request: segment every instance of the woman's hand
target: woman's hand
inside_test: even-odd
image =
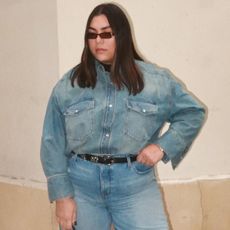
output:
[[[140,151],[139,152],[137,157],[137,161],[140,163],[150,166],[152,166],[154,165],[162,159],[164,155],[164,153],[160,148],[159,146],[154,144],[151,144],[147,146]]]
[[[72,230],[72,225],[73,227],[75,220],[76,222],[76,211],[77,209],[76,204],[73,198],[67,197],[68,198],[64,198],[56,200],[56,212],[57,222],[61,225],[62,229],[63,230]]]

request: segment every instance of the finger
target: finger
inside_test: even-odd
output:
[[[71,221],[67,221],[69,222],[65,222],[60,226],[62,226],[62,230],[72,230],[72,225]]]
[[[72,225],[76,225],[77,221],[76,212],[74,212],[72,219]]]
[[[147,164],[146,160],[144,159],[146,158],[141,157],[143,158],[141,158],[138,160],[136,161],[142,164]]]
[[[138,155],[136,159],[139,163],[141,160],[141,156]]]
[[[138,162],[144,164],[146,163],[146,159],[144,155],[142,154],[140,154],[137,159]]]
[[[67,230],[72,230],[72,221],[70,220],[69,219],[66,223]]]
[[[60,221],[59,225],[60,225],[62,230],[72,230],[72,224],[71,220],[64,220]]]
[[[75,221],[77,218],[77,206],[75,202],[75,207],[72,214],[72,221]]]
[[[138,159],[137,157],[137,162],[144,164],[145,161],[144,161],[143,157],[139,157]]]
[[[72,225],[72,230],[77,230],[75,228],[77,225],[77,221],[75,221]]]
[[[153,164],[151,160],[146,156],[145,152],[142,151],[142,153],[141,151],[137,158],[137,161],[142,164],[144,164],[148,166],[152,166]]]
[[[142,152],[139,152],[137,156],[137,161],[140,162],[143,160],[143,156]]]

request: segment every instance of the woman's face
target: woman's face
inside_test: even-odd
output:
[[[88,31],[88,42],[89,48],[94,57],[99,61],[105,64],[111,64],[113,61],[115,54],[116,45],[115,38],[112,32],[112,30],[110,26],[106,16],[104,15],[100,15],[94,17],[91,22]],[[102,38],[98,35],[95,34],[99,34],[103,33],[102,36],[104,35],[105,38]],[[92,38],[94,37],[96,36],[96,38]]]

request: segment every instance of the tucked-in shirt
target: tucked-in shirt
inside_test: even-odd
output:
[[[166,161],[171,161],[173,169],[175,168],[184,156],[198,132],[204,120],[204,107],[191,95],[182,86],[172,75],[169,71],[156,65],[140,61],[136,61],[137,66],[143,75],[144,85],[144,89],[136,95],[130,95],[126,88],[119,90],[116,87],[110,80],[110,73],[104,69],[103,65],[96,61],[95,65],[97,76],[97,82],[95,88],[81,88],[77,84],[72,88],[70,80],[74,69],[67,72],[59,81],[54,88],[49,100],[45,117],[41,145],[41,160],[48,182],[49,199],[52,201],[60,198],[74,195],[73,187],[68,176],[68,159],[73,151],[78,154],[84,154],[88,153],[97,155],[108,154],[119,157],[124,156],[135,155],[143,148],[149,144],[158,144],[166,153]],[[170,123],[167,132],[161,133],[162,128],[166,122]]]

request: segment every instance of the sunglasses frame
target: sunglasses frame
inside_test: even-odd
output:
[[[112,32],[105,32],[97,33],[91,32],[87,32],[87,39],[97,39],[98,35],[101,39],[108,39],[112,38],[113,35],[114,37],[114,33]]]

